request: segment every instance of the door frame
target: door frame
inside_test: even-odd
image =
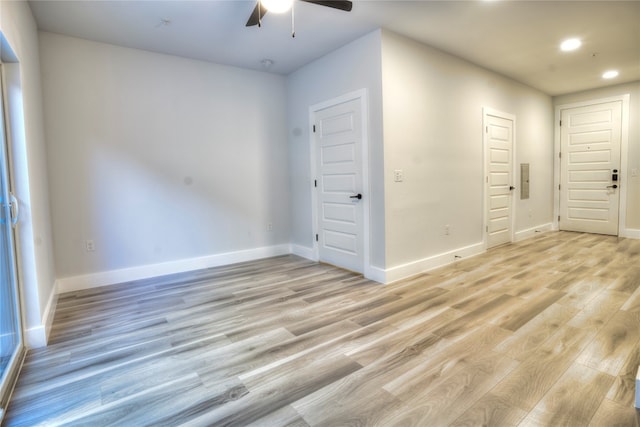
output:
[[[361,89],[309,106],[309,128],[311,172],[310,177],[310,185],[312,208],[313,244],[312,259],[320,262],[319,246],[314,236],[319,230],[318,207],[319,209],[318,196],[314,182],[317,178],[316,156],[317,146],[313,130],[315,115],[318,111],[354,100],[359,100],[361,109],[361,133],[362,137],[361,148],[362,185],[365,196],[361,202],[363,213],[362,235],[363,243],[363,257],[362,274],[368,278],[372,277],[372,270],[370,266],[370,199],[371,195],[369,182],[368,125],[368,95],[366,89]]]
[[[9,250],[13,252],[13,258],[9,269],[15,283],[15,299],[17,319],[19,345],[17,351],[12,357],[7,368],[6,382],[0,386],[0,425],[6,413],[2,411],[7,407],[12,395],[27,352],[25,327],[26,323],[24,301],[22,297],[22,287],[20,271],[20,265],[19,240],[15,228],[11,226],[11,246]],[[3,125],[5,146],[0,148],[4,153],[0,154],[6,158],[6,175],[8,191],[12,194],[14,180],[13,169],[12,141],[9,110],[9,99],[4,69],[5,64],[0,57],[0,97]]]
[[[488,124],[487,116],[493,116],[512,121],[513,125],[511,165],[511,185],[517,188],[515,188],[510,201],[511,218],[510,225],[510,242],[513,243],[515,238],[515,225],[516,211],[515,196],[520,190],[516,185],[516,170],[515,166],[516,162],[516,115],[504,112],[488,107],[482,108],[483,162],[483,201],[482,244],[485,252],[488,248],[488,161],[489,157],[488,152],[488,132],[486,131]]]
[[[563,110],[588,106],[611,102],[622,101],[621,139],[620,152],[621,158],[619,178],[620,186],[618,213],[618,237],[637,237],[626,231],[627,189],[629,181],[628,174],[628,151],[629,129],[629,106],[630,94],[624,94],[622,95],[604,98],[597,98],[589,100],[566,104],[556,105],[555,109],[554,126],[554,205],[553,230],[559,230],[560,202],[560,194],[561,166],[560,154],[561,146],[561,130],[560,125],[561,115]]]

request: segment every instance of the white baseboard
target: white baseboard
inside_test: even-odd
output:
[[[313,248],[303,246],[295,244],[291,244],[291,253],[298,256],[314,261],[318,261],[318,258]]]
[[[370,280],[385,284],[386,282],[386,273],[385,269],[373,266],[369,266],[367,269],[365,266],[365,277]]]
[[[640,409],[640,368],[639,366],[638,371],[636,376],[635,397],[635,407]]]
[[[44,325],[39,325],[34,327],[26,329],[24,332],[25,346],[30,349],[45,347],[47,346],[47,335],[46,330]]]
[[[58,280],[54,284],[54,285],[42,317],[42,324],[29,328],[24,331],[25,345],[28,349],[46,347],[51,330],[58,299]]]
[[[539,225],[538,226],[516,232],[514,238],[514,242],[518,242],[530,238],[539,233],[545,232],[553,230],[553,223],[549,223],[545,224]]]
[[[225,253],[155,264],[146,265],[122,269],[69,277],[58,279],[58,292],[63,293],[126,282],[177,273],[191,271],[242,262],[283,255],[291,253],[291,244],[278,245]]]
[[[376,280],[386,284],[429,271],[441,267],[451,264],[463,258],[466,258],[486,252],[484,245],[481,241],[480,243],[475,244],[450,251],[390,268],[382,271],[380,280]]]
[[[52,327],[58,300],[58,288],[59,284],[56,279],[51,294],[43,315],[43,323],[45,326],[45,332],[47,343],[49,338]]]
[[[317,262],[319,261],[319,257],[318,252],[316,248],[302,246],[295,244],[291,244],[291,253],[298,256]],[[378,282],[384,283],[385,274],[384,270],[378,267],[370,266],[365,266],[364,278]]]
[[[640,229],[630,229],[626,228],[625,230],[624,228],[620,234],[620,238],[621,237],[636,239],[640,239]]]

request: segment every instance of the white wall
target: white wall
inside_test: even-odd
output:
[[[386,233],[386,267],[388,271],[397,270],[391,277],[398,278],[431,265],[428,259],[445,253],[453,262],[455,252],[481,243],[483,239],[483,106],[516,115],[516,161],[514,168],[519,175],[519,163],[530,163],[530,199],[521,201],[517,191],[515,197],[515,232],[521,232],[537,227],[550,227],[553,213],[553,112],[551,98],[540,92],[443,52],[387,31],[382,31],[382,63],[384,134],[384,173]],[[394,183],[393,172],[396,168],[404,171],[404,183]],[[450,225],[450,234],[445,236],[444,225]],[[415,265],[403,271],[403,265]]]
[[[289,140],[292,199],[292,242],[303,247],[312,247],[310,152],[308,113],[309,106],[360,88],[369,90],[371,213],[371,264],[385,272],[382,279],[388,281],[419,272],[445,261],[442,257],[458,251],[463,255],[470,255],[463,249],[474,246],[482,249],[483,230],[483,147],[482,116],[483,106],[516,115],[516,174],[520,163],[529,163],[531,168],[530,200],[520,200],[517,191],[515,205],[515,232],[520,235],[551,227],[553,212],[553,109],[550,97],[536,90],[437,50],[384,30],[378,30],[302,68],[288,77]],[[393,182],[394,169],[403,169],[405,179],[403,183]],[[450,235],[444,235],[444,224],[450,225]]]
[[[178,270],[193,266],[188,260],[285,244],[289,244],[289,190],[284,77],[41,32],[40,37],[45,116],[57,274],[66,289],[76,287],[63,278],[79,277],[96,285],[105,284],[95,278],[98,273],[124,271],[169,263]],[[95,252],[87,252],[85,240],[94,240]],[[153,269],[135,271],[150,275],[169,271]],[[101,277],[106,281],[116,278],[126,278],[127,274]],[[267,231],[267,223],[273,223],[273,231]]]
[[[627,206],[625,227],[629,230],[634,230],[636,235],[640,236],[640,174],[634,178],[629,175],[630,170],[634,168],[640,170],[640,81],[631,83],[611,86],[588,91],[554,97],[553,100],[555,106],[606,98],[628,94],[630,95],[629,104],[629,122],[628,159],[628,171],[623,171],[627,178],[627,198],[626,202]]]
[[[381,72],[380,43],[381,31],[377,30],[305,66],[288,76],[287,80],[288,120],[290,161],[291,211],[292,244],[310,251],[313,246],[314,225],[312,225],[310,159],[309,108],[314,105],[360,89],[366,89],[368,94],[369,150],[370,190],[370,239],[371,245],[370,262],[373,266],[384,267],[385,261],[384,220],[384,193],[382,175],[378,172],[383,170]]]
[[[16,62],[4,65],[5,79],[7,84],[10,140],[12,155],[14,189],[20,205],[21,217],[16,230],[21,291],[25,313],[26,342],[31,348],[45,345],[49,326],[53,316],[55,301],[55,279],[47,177],[46,150],[43,120],[38,39],[36,25],[27,2],[4,2],[0,3],[0,31],[14,53]]]

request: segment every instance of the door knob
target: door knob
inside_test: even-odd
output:
[[[617,184],[613,184],[613,185],[608,186],[605,188],[611,188],[616,189],[618,188]]]
[[[517,187],[511,186],[509,188],[510,192],[511,191],[515,189]]]
[[[358,200],[362,199],[362,194],[358,194],[356,195],[350,196],[351,199],[358,199]]]

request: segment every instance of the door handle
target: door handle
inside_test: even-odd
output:
[[[613,185],[608,186],[605,188],[609,188],[616,189],[618,188],[617,184],[613,184]]]
[[[351,199],[358,199],[358,200],[362,199],[362,194],[358,194],[356,195],[350,196]]]
[[[517,188],[514,186],[510,186],[509,189],[511,191]]]
[[[15,228],[17,224],[19,217],[19,204],[17,199],[14,195],[10,193],[9,195],[10,201],[9,205],[11,213],[11,224],[13,228]]]

